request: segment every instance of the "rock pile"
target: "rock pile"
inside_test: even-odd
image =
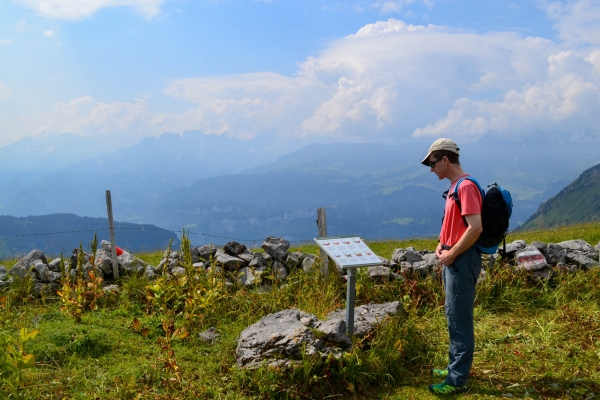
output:
[[[29,275],[33,282],[33,290],[36,295],[45,295],[54,294],[60,287],[63,274],[60,265],[60,257],[49,261],[42,251],[34,250],[16,263],[7,274],[6,267],[0,266],[0,288],[9,284],[16,278],[21,279]],[[110,242],[102,241],[101,246],[98,250],[95,258],[90,254],[83,253],[83,261],[82,272],[85,279],[89,279],[89,270],[97,277],[103,278],[107,282],[113,280],[113,275]],[[144,262],[136,258],[125,250],[117,259],[120,273],[125,275],[141,271],[148,265]],[[71,257],[64,260],[66,272],[73,277],[77,277],[78,249],[74,249]]]
[[[193,267],[208,271],[225,272],[243,285],[251,286],[267,282],[271,279],[282,281],[286,279],[293,269],[302,268],[305,272],[309,272],[315,264],[315,256],[311,254],[305,254],[301,252],[288,252],[290,244],[287,240],[270,236],[265,239],[261,246],[264,251],[252,253],[245,245],[235,242],[229,242],[221,249],[211,245],[205,245],[191,249]],[[173,275],[185,272],[182,252],[172,251],[169,255],[165,255],[157,267],[151,273],[148,267],[147,274],[151,277],[164,271]]]
[[[270,236],[265,239],[261,246],[264,252],[251,252],[245,245],[231,241],[221,248],[211,245],[205,245],[191,248],[192,267],[206,271],[225,272],[231,285],[234,279],[242,285],[251,286],[269,284],[273,280],[284,281],[293,270],[300,269],[309,273],[317,264],[315,255],[289,251],[290,243],[284,239]],[[528,245],[525,241],[519,240],[507,244],[504,260],[515,268],[531,271],[536,279],[551,279],[556,273],[597,268],[600,243],[594,247],[580,239],[555,243],[532,242]],[[408,273],[423,278],[429,276],[438,277],[440,266],[434,252],[407,247],[395,249],[391,260],[380,257],[383,265],[368,268],[367,272],[373,282],[385,282],[396,279],[402,279],[402,275]],[[59,288],[62,275],[59,258],[49,261],[40,250],[33,250],[10,269],[0,266],[0,288],[8,285],[16,278],[31,276],[36,294],[53,293]],[[167,253],[155,268],[125,251],[117,257],[120,276],[143,273],[151,280],[164,273],[173,276],[185,273],[183,254],[177,251]],[[83,276],[88,278],[88,271],[93,271],[95,276],[103,278],[107,285],[113,281],[111,246],[109,242],[102,241],[96,255],[84,254]],[[71,276],[76,276],[78,249],[74,249],[72,256],[64,261]],[[496,254],[485,258],[484,268],[489,269],[500,256]],[[338,269],[338,273],[343,277],[346,271]]]

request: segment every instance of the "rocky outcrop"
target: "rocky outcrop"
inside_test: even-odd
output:
[[[325,357],[332,355],[337,358],[352,347],[352,341],[346,334],[345,311],[341,310],[335,311],[329,314],[327,320],[319,320],[315,315],[293,308],[265,316],[257,322],[244,330],[240,335],[236,352],[236,360],[238,365],[248,368],[253,368],[265,365],[276,367],[289,367],[300,363],[304,356],[318,356]],[[400,302],[360,306],[355,309],[355,336],[364,337],[375,329],[382,322],[390,316],[404,316],[404,310]]]

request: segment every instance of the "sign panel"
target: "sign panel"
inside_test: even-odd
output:
[[[341,268],[347,268],[382,265],[382,262],[376,254],[368,247],[360,237],[328,237],[324,238],[316,238],[314,239],[318,246],[326,252],[328,256],[336,262]]]

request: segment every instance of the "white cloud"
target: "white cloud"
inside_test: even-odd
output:
[[[12,43],[12,39],[0,39],[0,44],[8,44]]]
[[[327,135],[347,139],[392,139],[401,137],[450,135],[461,140],[474,140],[486,133],[514,137],[542,131],[560,131],[597,132],[597,110],[600,106],[600,44],[575,45],[573,40],[559,42],[537,37],[526,37],[516,32],[492,32],[482,34],[432,25],[411,25],[394,18],[364,26],[352,35],[330,42],[322,52],[302,62],[293,77],[270,72],[176,79],[167,84],[163,94],[180,101],[182,112],[155,113],[147,103],[159,101],[155,98],[125,102],[103,103],[86,97],[59,104],[53,112],[41,116],[22,118],[30,131],[89,132],[116,132],[157,135],[165,131],[178,132],[197,129],[210,133],[247,137],[273,132],[291,136]]]
[[[378,9],[381,14],[398,13],[401,11],[402,7],[402,2],[394,1],[379,1],[371,5],[375,8]]]
[[[52,30],[47,30],[44,34],[45,37],[51,37],[55,35],[55,32]]]
[[[145,101],[137,99],[133,102],[117,102],[107,103],[96,101],[90,96],[85,96],[66,102],[57,102],[52,111],[38,114],[0,114],[0,124],[2,131],[0,144],[4,145],[20,138],[14,132],[27,132],[28,136],[42,134],[46,132],[57,133],[72,133],[84,136],[93,136],[115,138],[124,138],[130,143],[149,135],[162,133],[149,130],[148,120],[152,118],[148,111]],[[0,86],[0,96],[2,91]]]
[[[558,36],[565,42],[575,44],[600,44],[600,6],[597,0],[579,0],[555,1],[541,0],[540,3],[545,10],[549,18],[555,22],[554,25],[558,32]]]
[[[378,0],[371,3],[370,7],[377,10],[382,14],[400,13],[404,7],[414,3],[415,0]],[[429,0],[421,0],[422,3],[429,8],[433,7],[433,1]]]
[[[14,0],[14,1],[34,10],[39,14],[47,18],[67,20],[75,20],[90,17],[102,8],[125,6],[134,8],[140,14],[147,19],[151,19],[160,13],[160,8],[166,0]]]
[[[161,115],[160,122],[173,130],[200,129],[208,133],[224,133],[243,136],[255,135],[266,129],[298,135],[324,135],[361,137],[410,135],[416,129],[430,124],[445,114],[457,98],[514,90],[536,80],[548,71],[548,58],[557,51],[556,45],[547,39],[525,38],[516,33],[492,33],[484,35],[435,26],[410,25],[398,20],[391,19],[363,26],[357,33],[333,42],[318,57],[309,57],[300,67],[296,76],[290,77],[269,73],[216,77],[182,79],[171,82],[165,91],[167,95],[197,104],[197,108],[180,115]],[[471,130],[479,135],[482,130]]]
[[[0,80],[0,101],[3,100],[8,100],[10,99],[12,95],[12,91]]]
[[[518,90],[511,90],[506,93],[501,101],[475,100],[464,98],[456,100],[446,116],[436,122],[415,130],[415,136],[434,136],[449,135],[467,137],[471,135],[477,136],[489,132],[516,137],[544,131],[549,132],[571,132],[576,134],[597,136],[597,111],[600,107],[600,80],[598,75],[594,76],[593,71],[598,68],[591,62],[598,59],[598,51],[589,56],[568,52],[561,52],[548,58],[548,71],[545,79]]]
[[[597,126],[597,111],[600,105],[600,5],[597,1],[584,0],[576,1],[539,1],[547,14],[554,22],[561,42],[553,46],[554,50],[543,60],[546,66],[545,72],[536,77],[532,77],[521,85],[513,85],[512,89],[506,90],[502,98],[496,101],[489,99],[482,100],[466,97],[458,98],[444,116],[415,130],[415,136],[463,135],[477,137],[484,133],[493,133],[505,136],[513,136],[530,135],[539,132],[568,132],[575,135],[600,137]],[[486,90],[489,84],[499,79],[496,71],[490,71],[471,87],[473,91]]]

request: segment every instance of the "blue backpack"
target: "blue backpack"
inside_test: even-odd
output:
[[[449,195],[453,197],[462,212],[461,203],[458,194],[458,190],[460,185],[465,178],[475,183],[481,192],[483,201],[481,214],[483,230],[475,245],[476,249],[481,253],[486,254],[492,254],[496,253],[500,243],[504,241],[503,256],[506,251],[506,246],[505,239],[509,226],[509,220],[512,213],[513,203],[511,193],[496,184],[489,185],[487,194],[482,188],[475,178],[468,176],[458,181],[453,192]],[[468,224],[463,215],[463,220],[466,226]]]

